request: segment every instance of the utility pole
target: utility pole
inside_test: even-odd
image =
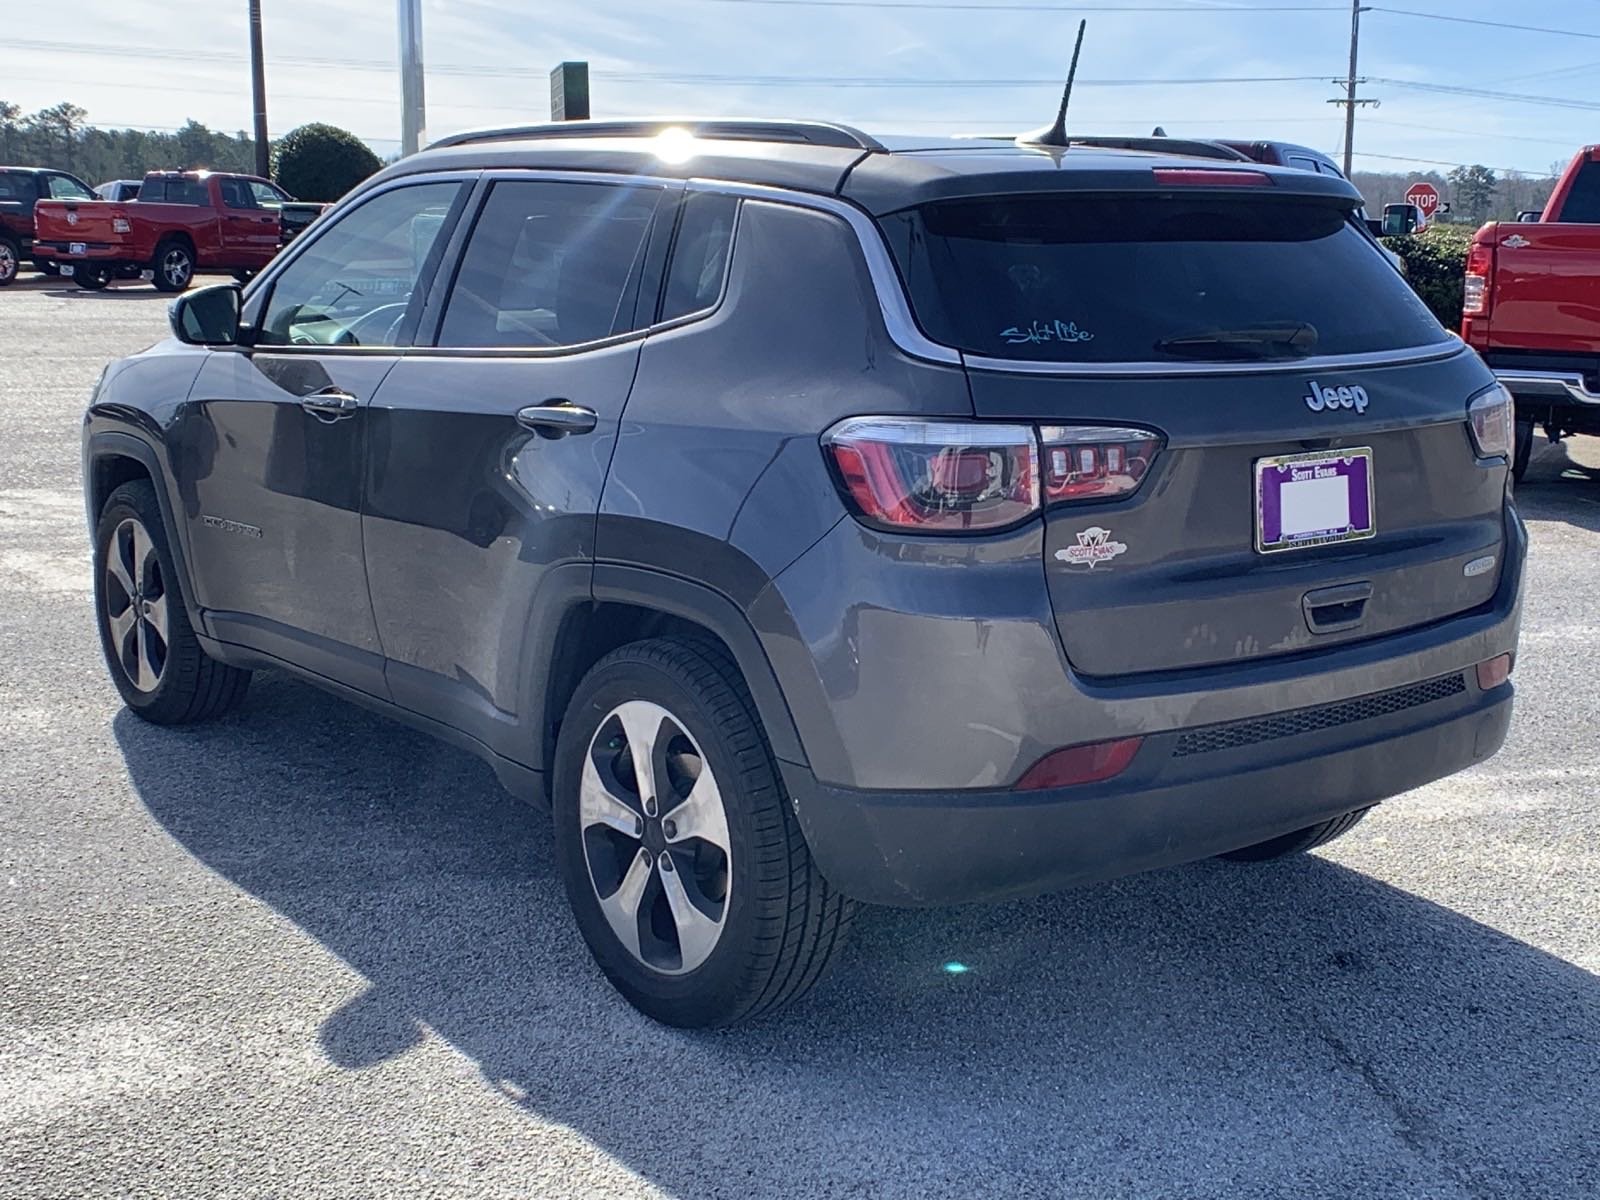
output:
[[[425,103],[420,0],[397,0],[400,49],[400,65],[402,100],[402,126],[401,155],[418,153],[425,139]]]
[[[260,0],[248,0],[254,118],[255,174],[266,179],[270,174],[270,149],[268,136],[261,13]]]
[[[1360,0],[1352,0],[1352,18],[1348,74],[1343,82],[1346,93],[1344,98],[1328,101],[1346,108],[1343,165],[1344,174],[1348,178],[1352,171],[1355,111],[1358,105],[1375,105],[1379,102],[1370,98],[1358,98],[1356,94],[1357,84],[1365,82],[1357,76],[1360,16],[1364,9]]]

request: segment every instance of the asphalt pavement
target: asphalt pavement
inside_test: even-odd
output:
[[[166,298],[139,284],[93,295],[51,280],[0,290],[0,1153],[0,1195],[8,1197],[1086,1197],[1596,1197],[1600,1183],[1600,441],[1544,447],[1519,498],[1533,534],[1516,714],[1507,749],[1482,767],[1386,803],[1347,838],[1298,861],[1253,867],[1207,862],[1023,903],[927,912],[867,911],[833,976],[801,1006],[761,1023],[712,1035],[666,1031],[639,1017],[606,985],[579,942],[553,866],[548,816],[512,801],[476,760],[280,675],[259,675],[241,712],[211,727],[150,728],[122,711],[96,646],[79,475],[78,418],[101,365],[164,335]]]

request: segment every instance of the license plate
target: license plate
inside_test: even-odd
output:
[[[71,242],[68,248],[69,253],[75,255],[82,255],[86,253],[86,243]]]
[[[70,278],[74,276],[75,268],[72,264],[64,264],[59,267],[59,272],[61,276]]]
[[[1263,554],[1371,538],[1376,533],[1371,449],[1366,447],[1258,459],[1255,464],[1256,550]]]

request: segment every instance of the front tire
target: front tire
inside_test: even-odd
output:
[[[102,647],[110,673],[126,705],[139,717],[156,724],[181,724],[214,719],[235,707],[245,695],[251,673],[212,660],[201,648],[189,624],[155,491],[151,483],[142,479],[119,486],[108,498],[97,526],[94,583],[95,606]]]
[[[680,1027],[722,1026],[781,1007],[808,991],[843,944],[855,907],[817,872],[789,802],[747,688],[732,661],[717,646],[674,639],[655,639],[625,646],[599,661],[579,685],[562,723],[555,759],[554,815],[558,859],[580,933],[606,976],[631,1004],[657,1021]]]
[[[178,293],[187,289],[192,281],[195,270],[194,252],[186,242],[178,239],[168,239],[158,245],[152,265],[154,286],[162,292]]]
[[[1223,859],[1240,862],[1264,862],[1304,853],[1330,842],[1353,829],[1370,812],[1370,806],[1285,835],[1220,855]]]
[[[8,238],[0,238],[0,287],[5,287],[14,283],[20,270],[20,248],[17,243]]]

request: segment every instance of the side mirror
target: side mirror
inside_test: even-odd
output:
[[[1382,236],[1391,237],[1406,236],[1416,232],[1418,226],[1417,211],[1413,205],[1407,203],[1386,205],[1382,222]]]
[[[169,310],[169,321],[177,339],[187,344],[206,346],[223,346],[237,344],[240,330],[241,290],[237,284],[218,284],[183,294],[174,301]]]
[[[1542,218],[1543,210],[1527,210],[1519,211],[1517,215],[1517,223],[1540,223]]]

